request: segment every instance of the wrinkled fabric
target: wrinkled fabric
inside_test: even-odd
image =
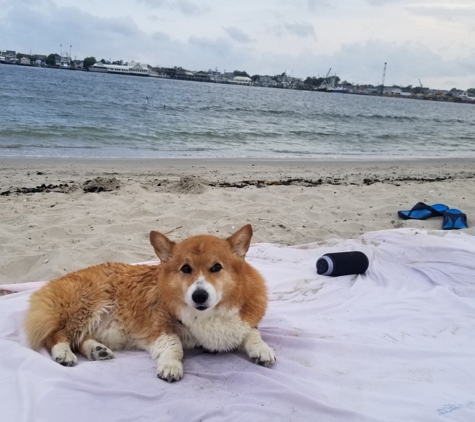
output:
[[[206,354],[196,350],[185,352],[183,380],[169,385],[155,376],[155,364],[145,351],[115,352],[116,359],[92,363],[80,355],[76,367],[64,367],[52,361],[47,351],[34,352],[27,347],[22,325],[31,290],[40,287],[41,283],[1,286],[5,290],[25,290],[0,297],[0,397],[2,421],[181,421],[475,421],[475,237],[460,233],[430,232],[414,229],[401,229],[368,233],[356,240],[345,240],[293,247],[259,244],[252,246],[246,259],[264,275],[268,286],[270,301],[268,311],[259,328],[265,341],[276,350],[277,362],[270,369],[257,366],[242,353]],[[332,277],[317,275],[315,262],[323,253],[360,250],[368,256],[370,265],[366,274]]]

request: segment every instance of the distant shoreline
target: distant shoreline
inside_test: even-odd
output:
[[[425,101],[431,101],[448,103],[467,104],[475,104],[475,102],[463,101],[458,98],[453,99],[439,98],[428,96],[405,96],[393,94],[362,93],[354,92],[324,91],[315,89],[297,88],[285,88],[277,86],[259,86],[235,84],[225,81],[214,81],[175,78],[171,78],[153,74],[146,75],[124,74],[113,72],[90,72],[92,73],[111,74],[115,75],[130,76],[149,77],[153,79],[159,79],[175,81],[195,82],[217,84],[244,86],[275,89],[289,89],[299,91],[318,92],[328,94],[334,94],[355,95],[367,97],[378,97]],[[36,68],[60,70],[67,70],[89,72],[89,70],[83,68],[75,69],[73,68],[65,69],[58,66],[42,66],[14,63],[1,63],[6,65],[15,66]]]

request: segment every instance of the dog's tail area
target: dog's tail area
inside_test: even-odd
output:
[[[46,292],[40,291],[34,293],[30,300],[30,306],[27,313],[24,324],[29,345],[32,349],[37,351],[44,345],[46,340],[53,332],[57,330],[58,321],[58,317],[54,311],[54,305],[44,293]]]

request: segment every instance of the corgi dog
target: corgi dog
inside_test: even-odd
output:
[[[113,350],[145,349],[157,363],[157,377],[170,382],[183,378],[183,349],[200,347],[210,352],[226,352],[240,349],[257,364],[269,367],[276,361],[275,352],[262,339],[257,327],[265,313],[267,305],[267,292],[263,278],[245,259],[252,237],[252,225],[246,225],[226,239],[208,235],[197,235],[176,243],[157,231],[150,232],[150,241],[161,262],[157,265],[132,265],[121,263],[107,263],[80,270],[51,281],[32,294],[25,322],[26,333],[31,347],[36,351],[45,345],[55,361],[64,366],[74,366],[77,361],[76,350],[91,360],[106,360],[114,357]]]

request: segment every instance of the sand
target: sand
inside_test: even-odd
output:
[[[286,245],[326,242],[357,237],[366,232],[405,227],[414,227],[441,230],[442,218],[433,218],[425,221],[399,220],[397,210],[410,208],[419,201],[429,204],[442,202],[467,214],[470,227],[475,218],[475,159],[358,162],[354,161],[202,160],[82,160],[60,159],[0,159],[0,284],[47,280],[77,269],[106,261],[138,262],[156,259],[148,240],[149,230],[159,230],[175,241],[194,234],[207,233],[226,237],[245,224],[251,223],[254,229],[253,244],[263,242]],[[463,232],[475,235],[475,225]]]

